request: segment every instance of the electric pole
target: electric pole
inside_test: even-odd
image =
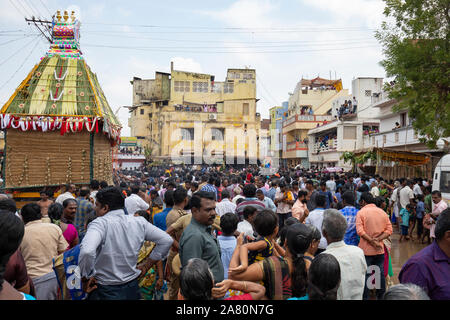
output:
[[[31,25],[32,22],[34,25],[51,44],[53,39],[52,34],[52,21],[37,19],[33,16],[31,19],[25,18],[25,21],[28,22],[28,25]]]

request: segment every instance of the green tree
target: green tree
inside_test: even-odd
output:
[[[386,4],[384,12],[386,19],[382,24],[381,29],[376,32],[376,37],[383,46],[384,60],[380,63],[385,69],[388,77],[395,77],[395,85],[385,85],[385,90],[389,93],[389,97],[398,100],[393,111],[407,110],[414,129],[418,134],[427,137],[421,140],[431,147],[435,147],[437,139],[450,136],[450,0],[384,0]]]

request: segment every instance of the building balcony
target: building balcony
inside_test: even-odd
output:
[[[329,115],[294,115],[289,118],[283,122],[283,126],[282,129],[284,134],[291,131],[296,130],[303,129],[312,129],[317,127],[317,124],[322,125],[327,123],[333,121],[333,116]]]
[[[291,142],[287,142],[286,145],[286,151],[303,150],[307,150],[308,148],[307,144],[306,144],[302,142],[293,141]]]
[[[314,154],[318,154],[324,152],[337,151],[338,143],[337,139],[331,139],[326,142],[327,143],[318,142],[313,145],[312,152]]]

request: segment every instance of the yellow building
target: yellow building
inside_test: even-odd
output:
[[[302,79],[298,83],[293,93],[290,93],[288,111],[288,118],[283,122],[282,131],[282,158],[286,160],[287,164],[292,166],[297,165],[301,165],[306,168],[309,168],[308,153],[308,131],[313,128],[335,120],[332,114],[333,101],[339,97],[348,96],[348,89],[342,89],[342,80],[326,80],[318,77],[314,79]]]
[[[132,82],[133,86],[133,105],[130,109],[131,115],[128,123],[131,129],[131,135],[136,136],[143,146],[148,147],[152,152],[152,157],[156,160],[173,160],[193,161],[199,163],[211,161],[219,163],[223,160],[242,163],[245,159],[255,164],[259,156],[258,139],[260,134],[261,120],[260,116],[256,111],[256,74],[254,69],[228,69],[225,81],[217,82],[214,75],[174,70],[171,64],[171,74],[156,72],[155,79],[145,80],[134,78]]]

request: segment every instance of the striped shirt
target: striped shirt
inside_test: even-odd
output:
[[[76,229],[77,229],[80,239],[84,236],[86,230],[84,230],[86,216],[89,212],[93,210],[93,206],[91,202],[81,197],[80,197],[76,199],[77,203],[77,210],[75,215],[74,224]]]
[[[264,203],[260,201],[256,198],[245,198],[245,200],[238,205],[237,205],[236,209],[236,213],[239,217],[240,221],[244,220],[243,219],[243,212],[246,206],[252,206],[256,208],[258,212],[262,211],[262,210],[266,209],[266,207]]]

